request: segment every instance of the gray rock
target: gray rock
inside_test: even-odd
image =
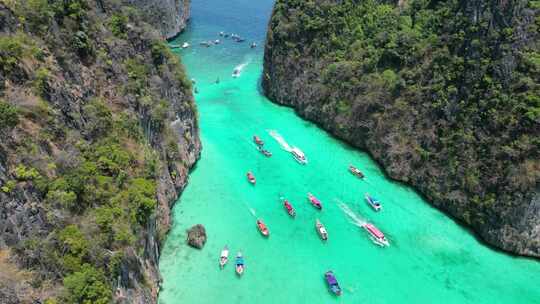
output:
[[[188,245],[201,250],[206,242],[207,237],[205,229],[203,225],[199,224],[197,224],[189,229],[188,231],[187,240]]]
[[[168,39],[177,35],[184,29],[189,18],[189,14],[190,0],[130,0],[129,2],[142,9],[142,11],[146,13],[145,19],[152,25],[161,32],[162,36]]]

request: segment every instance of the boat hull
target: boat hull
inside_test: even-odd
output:
[[[240,276],[242,275],[244,271],[244,267],[242,266],[236,266],[236,273],[239,277]]]
[[[317,209],[322,210],[322,205],[319,200],[316,199],[313,195],[309,194],[308,195],[308,200],[311,205]]]
[[[227,259],[223,259],[221,260],[220,261],[220,267],[222,270],[225,266],[227,262]]]
[[[328,239],[327,233],[324,232],[318,227],[316,228],[319,235],[322,240],[325,241]]]
[[[382,247],[386,247],[390,245],[388,241],[385,237],[384,235],[377,235],[367,226],[370,224],[366,224],[362,226],[366,231],[368,234],[371,241],[375,244]]]
[[[361,179],[363,179],[365,177],[363,173],[359,170],[356,168],[352,166],[349,167],[349,172],[355,176]]]
[[[268,229],[265,224],[261,222],[257,222],[257,227],[260,232],[264,237],[268,237],[269,235],[270,234]]]
[[[333,293],[334,295],[339,296],[342,294],[342,290],[337,281],[332,271],[329,271],[325,273],[325,280],[327,284],[329,291]]]
[[[294,155],[293,156],[293,157],[298,163],[302,165],[306,165],[307,164],[307,160],[305,160],[298,158]]]
[[[368,205],[374,210],[378,212],[379,211],[382,209],[382,206],[379,201],[372,197],[366,194],[365,199]]]

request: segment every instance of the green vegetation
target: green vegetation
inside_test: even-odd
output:
[[[110,132],[112,128],[112,114],[108,107],[104,104],[103,100],[97,99],[93,99],[87,104],[82,108],[87,118],[87,123],[86,130],[90,138],[95,138],[103,136]]]
[[[69,275],[64,278],[64,285],[69,293],[66,299],[69,303],[94,304],[106,304],[110,302],[111,292],[110,288],[104,275],[101,271],[87,264],[83,264],[80,271],[79,271]]]
[[[20,164],[22,165],[17,166],[15,170],[14,174],[17,179],[21,181],[34,180],[40,177],[40,175],[38,171],[34,168],[29,168],[24,165]]]
[[[145,266],[134,265],[126,259],[147,259],[148,245],[142,241],[150,231],[146,230],[158,206],[157,185],[163,168],[175,168],[181,160],[179,149],[170,129],[168,120],[172,113],[194,107],[190,95],[191,86],[176,56],[171,53],[165,41],[151,31],[139,12],[120,1],[54,0],[2,0],[9,9],[2,9],[5,35],[0,36],[0,94],[0,101],[0,136],[13,135],[7,140],[0,140],[0,160],[5,168],[9,179],[0,184],[0,195],[23,201],[32,208],[31,216],[38,212],[43,220],[24,224],[37,227],[23,236],[23,240],[13,246],[19,265],[32,270],[31,287],[39,290],[54,285],[53,298],[41,301],[47,303],[111,303],[119,274],[127,266],[140,273],[134,284],[143,288],[155,282],[145,282]],[[158,223],[159,234],[167,230]],[[183,97],[188,105],[177,104]],[[171,99],[178,108],[171,109]]]
[[[443,205],[468,204],[465,222],[481,225],[489,221],[495,226],[503,226],[509,219],[503,210],[530,202],[539,178],[527,172],[538,171],[540,116],[540,52],[538,43],[540,24],[540,2],[523,0],[494,4],[487,1],[478,2],[417,0],[394,2],[370,0],[321,1],[277,0],[270,24],[268,57],[264,85],[271,97],[275,90],[287,90],[290,83],[300,84],[312,99],[309,117],[326,117],[320,122],[344,138],[354,141],[360,146],[365,146],[366,140],[382,148],[381,163],[404,170],[395,174],[415,183]],[[295,105],[302,96],[289,96],[277,101]],[[302,61],[293,73],[289,69],[300,57]],[[487,219],[488,209],[496,211]],[[307,80],[303,75],[319,75]],[[358,141],[360,129],[363,139]]]
[[[46,68],[42,67],[37,70],[35,74],[35,78],[33,82],[33,86],[35,91],[37,95],[42,96],[45,92],[47,88],[47,82],[50,76],[50,73]]]
[[[0,99],[0,131],[6,129],[10,129],[14,127],[18,124],[19,120],[19,114],[17,109],[13,106],[5,102],[4,100]]]
[[[120,38],[127,38],[127,29],[128,17],[122,14],[114,14],[110,19],[109,25],[110,27],[111,32],[116,36]]]
[[[22,33],[20,33],[13,35],[4,35],[0,36],[0,72],[7,74],[11,73],[19,62],[26,57],[35,57],[41,55],[41,51],[35,44],[27,35]]]

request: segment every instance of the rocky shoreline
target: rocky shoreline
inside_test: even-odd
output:
[[[538,150],[526,140],[518,151],[507,148],[512,137],[520,139],[537,136],[539,128],[538,122],[524,117],[518,118],[524,125],[510,126],[506,124],[494,126],[489,130],[478,122],[477,109],[469,105],[466,123],[456,124],[459,105],[447,105],[442,109],[435,108],[437,95],[449,93],[443,91],[433,92],[433,80],[462,63],[448,60],[441,63],[428,57],[423,57],[420,50],[415,56],[387,41],[391,37],[406,37],[413,41],[421,38],[408,38],[412,30],[391,36],[390,32],[398,27],[362,36],[354,43],[354,35],[340,36],[340,30],[351,31],[343,24],[335,29],[332,24],[349,21],[333,19],[329,16],[355,10],[348,1],[341,3],[326,1],[318,7],[277,0],[269,27],[265,52],[262,84],[265,95],[274,102],[294,108],[298,115],[317,124],[335,136],[368,153],[380,164],[389,177],[412,186],[427,198],[430,203],[472,229],[488,244],[514,254],[540,258],[540,199],[537,170]],[[512,9],[522,11],[517,15],[497,16],[496,22],[485,2],[468,5],[464,8],[448,7],[464,18],[458,22],[471,22],[473,12],[484,11],[476,17],[492,22],[498,36],[502,20],[520,32],[519,41],[513,40],[514,51],[504,55],[488,54],[493,62],[499,62],[502,55],[515,61],[504,60],[505,70],[488,75],[494,81],[504,83],[519,81],[505,72],[517,69],[520,49],[532,48],[539,35],[524,30],[532,15],[539,12],[517,3]],[[413,9],[401,3],[402,7],[392,5],[374,4],[383,6],[394,21],[426,13],[436,16],[436,9],[417,7]],[[485,74],[470,73],[464,80],[452,81],[451,86],[464,96],[471,95],[472,85],[459,82],[478,83]],[[368,49],[380,39],[388,39],[380,47],[380,55],[371,55]],[[433,58],[437,46],[448,47],[450,42],[442,40],[426,51]],[[477,91],[479,97],[471,96],[469,101],[472,106],[491,91]],[[465,54],[457,53],[453,56],[463,56],[468,63],[476,54],[471,51]],[[501,83],[502,90],[518,99],[520,95]],[[492,108],[492,112],[503,116],[514,110]],[[333,35],[332,47],[320,43]],[[431,74],[438,69],[434,64],[448,64],[437,74]],[[354,29],[360,33],[369,26],[360,24]],[[506,43],[501,39],[496,46],[485,46],[494,48]],[[372,20],[387,20],[382,15]],[[376,12],[374,6],[365,12]],[[444,28],[450,35],[454,29]],[[477,67],[472,71],[482,71],[483,67]],[[354,56],[365,56],[361,61]],[[411,43],[403,38],[402,44]],[[478,35],[471,32],[464,35]]]
[[[63,2],[35,1],[0,4],[0,278],[0,297],[8,303],[156,303],[161,279],[158,267],[161,244],[171,225],[170,210],[187,183],[189,171],[200,156],[198,117],[191,86],[176,55],[170,52],[164,39],[179,34],[189,17],[189,1],[134,1],[147,9],[143,14],[131,1],[111,3],[75,0],[68,6]],[[171,10],[171,4],[175,10],[160,18],[161,27],[145,16]]]

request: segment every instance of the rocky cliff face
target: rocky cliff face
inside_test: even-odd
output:
[[[32,0],[28,1],[6,1],[0,1],[0,298],[2,303],[156,303],[160,277],[158,267],[160,244],[170,226],[170,209],[187,182],[188,172],[198,158],[201,147],[198,135],[197,114],[190,86],[179,60],[170,52],[160,33],[147,23],[144,14],[134,7],[117,2],[75,0],[63,1]]]
[[[185,27],[190,15],[189,5],[190,7],[190,0],[127,0],[131,3],[140,8],[145,15],[145,20],[158,29],[165,38],[172,38],[180,33]]]
[[[492,245],[512,253],[540,257],[540,202],[539,197],[540,165],[539,156],[540,132],[539,37],[538,33],[539,7],[537,1],[356,1],[291,1],[277,0],[270,23],[264,59],[263,89],[270,99],[278,103],[294,107],[299,115],[318,124],[336,136],[359,148],[366,150],[378,161],[391,178],[405,182],[415,187],[434,205],[470,227],[484,240]]]

